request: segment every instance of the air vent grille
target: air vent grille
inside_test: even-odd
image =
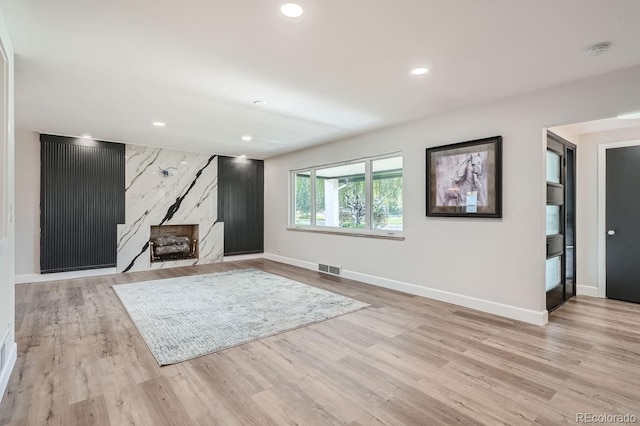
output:
[[[324,264],[319,264],[318,270],[321,272],[339,276],[341,275],[341,267]]]

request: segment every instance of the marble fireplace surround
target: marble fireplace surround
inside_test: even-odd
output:
[[[117,272],[137,271],[198,264],[221,262],[223,258],[224,237],[223,232],[223,223],[217,221],[218,157],[214,155],[127,144],[125,148],[125,224],[118,224],[118,241]],[[194,258],[151,263],[149,242],[151,226],[164,225],[182,225],[185,224],[197,224],[199,229],[199,258]]]

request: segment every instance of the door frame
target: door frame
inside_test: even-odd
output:
[[[3,168],[0,171],[0,184],[2,187],[0,193],[1,200],[0,201],[0,250],[8,247],[9,233],[9,225],[13,219],[12,204],[9,194],[10,190],[9,186],[11,179],[9,168],[10,157],[9,136],[9,64],[9,59],[2,41],[0,39],[0,83],[2,87],[0,91],[0,101],[2,104],[0,108],[0,164]]]
[[[598,214],[598,223],[597,227],[598,231],[598,297],[602,298],[606,298],[606,209],[606,151],[609,149],[636,146],[640,146],[640,139],[614,142],[598,144]]]
[[[562,204],[549,204],[549,188],[556,185],[545,180],[546,205],[560,205],[560,230],[559,234],[562,238],[562,252],[549,257],[549,235],[546,236],[546,260],[559,256],[561,260],[561,272],[562,300],[553,306],[549,306],[549,289],[545,293],[545,304],[549,313],[565,304],[570,298],[576,296],[577,282],[576,235],[577,231],[576,227],[577,187],[577,145],[550,129],[546,127],[545,138],[545,159],[549,151],[554,152],[560,156],[560,185],[562,189]],[[572,248],[573,246],[571,292],[568,296],[567,288],[568,284],[567,273],[568,246],[567,241],[567,224],[571,219],[573,238]],[[572,173],[569,173],[569,151],[573,151]],[[573,206],[572,215],[567,211],[569,204]],[[545,160],[545,170],[548,165]]]

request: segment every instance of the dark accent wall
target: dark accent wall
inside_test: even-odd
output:
[[[264,251],[264,165],[263,161],[220,156],[218,166],[218,221],[224,221],[224,255],[259,253]]]
[[[117,248],[117,224],[125,221],[125,145],[121,144],[59,136],[41,134],[41,167],[40,216],[41,235],[40,240],[40,261],[41,273],[68,271],[116,266]]]

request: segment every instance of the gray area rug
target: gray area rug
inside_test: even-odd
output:
[[[118,285],[113,288],[159,364],[166,365],[183,361],[356,311],[370,306],[368,304],[262,271],[251,269],[233,271]]]

